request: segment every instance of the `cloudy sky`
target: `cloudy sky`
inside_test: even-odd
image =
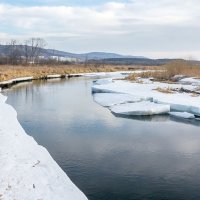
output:
[[[169,57],[179,57],[200,59],[200,0],[115,0],[111,1],[101,0],[13,0],[0,0],[0,43],[4,42],[11,38],[15,38],[22,41],[29,37],[42,37],[47,41],[48,47],[78,53],[94,51],[117,52],[115,53],[147,56],[152,58]]]

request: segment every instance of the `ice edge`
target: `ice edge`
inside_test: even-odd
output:
[[[1,199],[9,199],[24,200],[41,199],[48,200],[52,199],[57,200],[65,199],[87,200],[86,196],[76,187],[65,173],[54,160],[46,149],[38,144],[34,139],[26,134],[17,119],[17,113],[12,106],[5,103],[7,97],[0,94],[0,163],[0,195]]]

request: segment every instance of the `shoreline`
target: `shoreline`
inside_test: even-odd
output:
[[[68,199],[87,200],[87,198],[70,179],[67,175],[55,161],[44,147],[39,145],[35,140],[24,131],[17,118],[17,113],[13,107],[6,103],[7,97],[1,94],[0,95],[0,139],[1,143],[0,148],[0,166],[1,170],[0,175],[0,199],[10,199],[23,200],[42,199],[47,200],[56,199],[54,200]]]
[[[34,80],[60,79],[76,77],[80,77],[84,74],[68,74],[64,76],[59,74],[55,75],[48,75],[40,78],[28,77],[17,78],[6,81],[0,82],[0,139],[1,143],[0,148],[0,166],[1,170],[0,177],[0,199],[8,199],[25,200],[40,199],[49,200],[53,199],[57,200],[66,199],[87,200],[87,198],[81,190],[73,183],[65,172],[61,168],[51,156],[47,150],[47,149],[37,143],[34,138],[28,135],[24,130],[17,118],[17,112],[12,106],[6,103],[7,97],[1,94],[1,89],[9,88],[19,83],[26,82],[30,82]]]
[[[8,81],[0,82],[0,145],[0,166],[1,170],[0,177],[0,199],[8,199],[25,200],[40,199],[49,200],[53,199],[57,200],[66,199],[87,200],[87,198],[81,190],[71,181],[67,175],[51,156],[47,149],[37,143],[32,137],[27,134],[17,119],[17,112],[12,106],[6,103],[7,97],[1,94],[1,89],[9,88],[19,83],[26,82],[30,82],[34,80],[59,79],[87,76],[91,77],[94,76],[104,76],[109,74],[112,75],[124,73],[131,73],[133,72],[120,71],[116,72],[85,73],[76,74],[58,75],[50,75],[38,78],[30,77],[17,78]]]
[[[64,79],[76,77],[90,76],[102,76],[118,74],[128,74],[141,72],[140,70],[136,70],[132,71],[128,70],[129,71],[123,71],[119,70],[121,71],[109,72],[96,72],[80,73],[62,74],[54,74],[42,76],[37,78],[32,76],[28,77],[23,77],[12,79],[5,81],[0,82],[0,92],[2,88],[3,89],[9,88],[19,83],[26,82],[30,82],[36,80],[41,80],[58,79]]]
[[[59,75],[49,75],[37,78],[31,77],[24,77],[13,79],[6,81],[4,81],[0,82],[0,88],[3,89],[11,87],[19,83],[26,82],[30,82],[36,80],[41,80],[56,79],[58,78],[63,79],[76,77],[80,77],[83,75],[81,74],[71,74],[61,75],[57,74]]]

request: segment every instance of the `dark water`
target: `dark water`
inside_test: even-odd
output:
[[[170,120],[168,116],[159,116],[151,118],[137,119],[132,119],[116,117],[106,109],[94,103],[91,93],[91,84],[92,80],[79,78],[80,79],[60,80],[44,82],[44,81],[19,85],[5,92],[8,96],[8,103],[14,106],[18,113],[18,119],[28,134],[34,137],[37,142],[46,147],[53,157],[72,180],[87,196],[91,200],[177,200],[181,199],[188,200],[200,200],[200,129],[199,122],[191,124],[191,122]]]

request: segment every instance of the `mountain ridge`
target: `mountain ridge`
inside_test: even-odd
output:
[[[141,56],[123,55],[115,53],[107,52],[97,52],[79,53],[73,53],[59,50],[40,48],[41,52],[40,54],[46,58],[53,57],[53,56],[69,58],[74,58],[80,61],[91,60],[96,60],[116,58],[140,58],[145,59],[145,57]],[[1,56],[5,56],[9,54],[9,48],[11,48],[11,45],[0,45],[0,54]],[[16,45],[15,47],[24,55],[25,53],[24,51],[25,45]],[[31,48],[29,45],[28,48]]]

